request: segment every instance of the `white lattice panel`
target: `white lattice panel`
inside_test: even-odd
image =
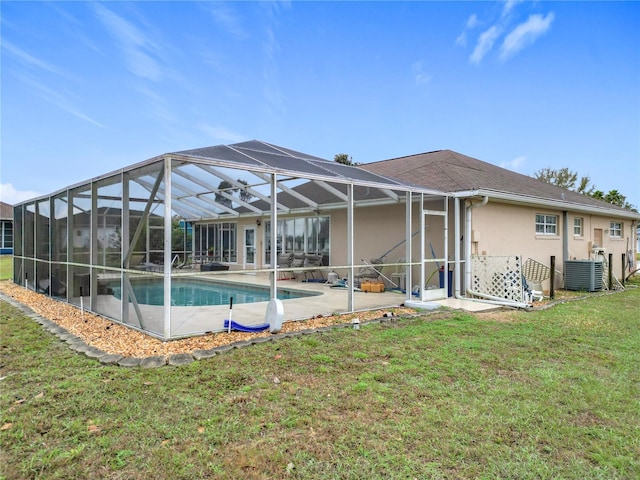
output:
[[[522,258],[519,256],[474,256],[472,259],[472,272],[473,284],[472,289],[476,292],[519,302],[523,302],[522,269]]]

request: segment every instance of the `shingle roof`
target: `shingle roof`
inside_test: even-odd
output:
[[[624,211],[628,211],[602,201],[542,181],[450,150],[441,150],[364,164],[359,167],[375,173],[418,184],[422,186],[447,192],[460,192],[478,190],[484,190],[509,193],[524,196]]]

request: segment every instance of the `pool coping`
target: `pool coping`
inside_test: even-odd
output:
[[[158,355],[146,357],[133,357],[120,354],[111,354],[88,344],[81,338],[71,333],[63,327],[37,313],[28,306],[1,292],[0,299],[16,308],[40,325],[47,331],[66,343],[70,349],[89,358],[94,359],[104,365],[126,367],[157,368],[165,366],[178,366],[187,365],[195,361],[211,358],[238,348],[243,348],[258,344],[319,333],[348,328],[357,329],[364,325],[371,324],[396,322],[403,317],[411,317],[424,315],[424,312],[411,315],[394,316],[386,314],[382,317],[374,319],[361,321],[356,326],[350,322],[315,328],[304,329],[291,332],[273,334],[267,337],[263,336],[252,339],[239,341],[205,350],[195,350],[189,353],[180,353],[168,355]]]

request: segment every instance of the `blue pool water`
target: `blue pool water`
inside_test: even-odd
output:
[[[172,299],[171,306],[205,306],[228,305],[232,296],[234,304],[270,301],[270,291],[268,287],[217,282],[178,278],[172,280],[171,295]],[[132,285],[137,302],[141,304],[154,305],[164,305],[164,292],[163,279],[156,279],[132,280]],[[278,298],[282,300],[300,298],[317,295],[313,293],[278,289]],[[119,282],[109,286],[116,298],[121,299],[121,288]]]

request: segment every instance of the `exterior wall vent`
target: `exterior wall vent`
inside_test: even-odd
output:
[[[587,291],[600,291],[603,287],[602,283],[603,273],[603,265],[601,261],[587,260],[566,260],[564,263],[564,286],[566,290]]]

